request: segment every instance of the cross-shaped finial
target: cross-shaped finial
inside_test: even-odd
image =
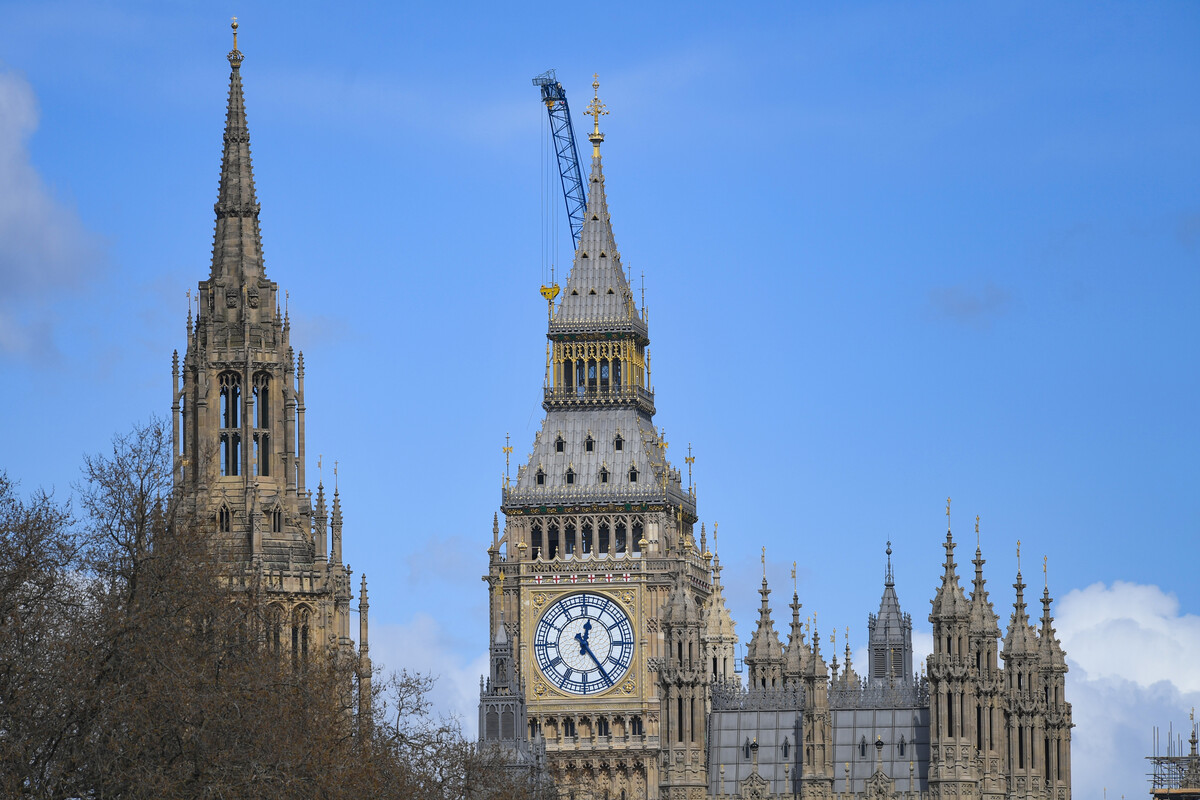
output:
[[[950,529],[950,519],[951,503],[951,499],[952,498],[948,497],[946,507],[946,514],[947,518],[948,530]]]
[[[762,546],[762,552],[761,559],[763,570],[763,576],[764,582],[766,579],[765,553],[765,546]]]
[[[689,441],[688,448],[688,456],[684,458],[688,466],[689,474],[689,487],[691,487],[693,478],[692,471],[692,466],[695,462],[695,458],[692,454],[692,445]]]
[[[1017,541],[1017,546],[1016,550],[1017,558],[1018,574],[1020,571],[1020,551],[1021,543],[1019,539]]]
[[[794,586],[794,591],[798,590],[797,577],[797,563],[795,560],[792,565],[791,576],[793,578]]]
[[[506,481],[509,474],[510,454],[514,451],[510,443],[510,434],[506,431],[506,444],[503,449],[506,460]]]

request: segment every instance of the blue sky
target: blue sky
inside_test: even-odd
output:
[[[184,346],[185,295],[208,271],[227,80],[228,17],[237,14],[268,274],[290,292],[295,343],[306,352],[309,453],[339,460],[350,564],[369,571],[374,628],[389,666],[429,667],[444,675],[441,699],[468,723],[486,638],[482,572],[501,480],[505,432],[524,456],[539,424],[544,351],[542,167],[545,114],[529,78],[556,67],[580,122],[593,71],[600,73],[608,200],[624,261],[646,280],[658,417],[677,465],[692,443],[702,519],[719,522],[727,592],[743,637],[753,625],[761,545],[778,601],[797,560],[801,601],[861,646],[881,589],[884,542],[893,541],[899,597],[922,631],[942,560],[946,496],[966,561],[978,513],[993,602],[1007,620],[1018,538],[1032,586],[1047,555],[1076,708],[1076,792],[1140,793],[1151,724],[1181,723],[1200,692],[1200,590],[1194,578],[1197,532],[1200,251],[1200,8],[1189,4],[845,4],[829,12],[785,4],[656,4],[423,6],[39,2],[4,4],[0,44],[0,374],[9,390],[0,394],[0,469],[67,497],[82,453],[102,450],[112,434],[169,406],[171,350]],[[561,234],[554,262],[570,263],[562,210],[554,198]]]

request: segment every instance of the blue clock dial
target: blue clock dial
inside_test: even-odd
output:
[[[549,606],[537,624],[533,644],[538,667],[548,682],[569,694],[587,695],[603,692],[616,685],[629,669],[634,651],[634,634],[628,617],[615,600],[598,594],[580,593],[564,597]]]

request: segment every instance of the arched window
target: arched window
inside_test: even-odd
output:
[[[552,524],[548,527],[547,536],[547,557],[553,559],[558,555],[559,549],[559,529],[557,525]]]
[[[635,465],[630,468],[628,475],[630,483],[636,483],[638,480],[638,471]]]
[[[859,749],[860,751],[860,757],[865,757],[866,755],[867,742],[864,735],[860,741]]]
[[[611,734],[610,721],[606,718],[602,717],[596,719],[596,731],[599,736],[610,736]]]
[[[543,470],[539,467],[535,475],[535,479],[536,485],[545,485],[545,474]]]
[[[568,468],[565,475],[566,483],[568,485],[573,485],[575,482],[575,474],[574,469]]]
[[[283,513],[281,509],[277,508],[271,513],[271,528],[273,533],[281,533],[283,529]]]
[[[267,615],[267,638],[268,646],[273,654],[279,655],[281,651],[282,643],[283,610],[277,605],[272,605],[268,608]]]
[[[220,374],[219,378],[220,396],[220,410],[221,428],[235,429],[240,427],[241,423],[240,417],[241,395],[240,375],[236,372],[228,371]]]
[[[899,750],[899,755],[904,757],[905,753],[906,741],[904,736],[902,735],[900,739],[898,744]]]
[[[307,660],[309,653],[310,623],[310,612],[306,606],[299,606],[293,611],[292,630],[292,655],[293,663]]]
[[[535,559],[539,558],[542,552],[543,545],[542,540],[542,530],[540,525],[533,525],[531,529],[531,558]]]
[[[231,513],[228,506],[222,505],[218,512],[218,532],[227,533],[231,531]]]
[[[241,434],[233,431],[225,431],[220,434],[220,472],[222,476],[236,476],[240,474],[240,457]]]
[[[254,428],[265,429],[270,428],[269,377],[268,373],[257,373],[254,378]]]
[[[630,733],[635,736],[640,736],[644,735],[643,723],[641,718],[637,716],[630,719]]]
[[[564,718],[562,726],[564,736],[569,737],[574,737],[577,735],[575,722],[573,718]]]

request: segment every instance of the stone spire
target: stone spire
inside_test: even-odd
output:
[[[792,613],[791,624],[788,643],[785,654],[785,666],[784,670],[786,684],[800,686],[804,670],[809,658],[809,648],[805,640],[802,622],[800,618],[800,612],[802,605],[798,599],[798,592],[794,591],[793,600],[790,606]]]
[[[369,654],[368,629],[368,618],[369,608],[366,573],[361,576],[359,607],[360,634],[358,670],[359,682],[359,728],[362,733],[369,733],[372,727],[372,697],[371,682],[372,664]]]
[[[909,681],[912,677],[912,666],[911,615],[902,613],[895,588],[891,559],[892,549],[889,541],[886,548],[887,564],[885,574],[885,583],[878,614],[870,614],[868,620],[869,650],[868,679],[874,681]]]
[[[758,625],[747,647],[745,661],[749,675],[751,688],[759,689],[781,687],[783,682],[783,671],[785,662],[782,645],[773,625],[768,598],[771,591],[768,586],[764,568],[764,575],[759,593],[762,597]]]
[[[597,93],[587,111],[595,117],[594,130],[590,137],[594,147],[585,214],[576,256],[562,300],[551,324],[552,333],[559,326],[600,325],[607,327],[636,330],[645,335],[646,327],[634,304],[633,295],[623,270],[613,234],[606,198],[604,177],[599,145],[604,140],[598,124],[599,116],[608,113],[598,98],[598,82],[593,82]]]
[[[325,562],[328,558],[328,544],[327,535],[328,517],[323,486],[323,482],[319,480],[316,504],[313,517],[313,530],[315,558],[317,562]]]
[[[233,21],[234,48],[228,55],[231,71],[218,200],[215,205],[216,221],[213,248],[211,278],[233,277],[238,285],[264,277],[264,269],[259,220],[260,205],[256,197],[240,68],[244,56],[237,48],[237,22]]]
[[[1004,640],[1004,656],[1007,663],[1013,656],[1032,655],[1036,654],[1038,644],[1036,632],[1030,621],[1024,596],[1025,587],[1019,565],[1019,554],[1016,581],[1013,586],[1016,591],[1016,597],[1013,610]]]
[[[722,568],[719,561],[719,556],[714,555],[712,571],[712,591],[705,604],[703,614],[704,626],[702,635],[707,663],[712,673],[711,677],[718,682],[725,682],[737,679],[734,669],[735,651],[737,639],[734,621],[727,607],[720,578]]]
[[[331,519],[331,562],[334,564],[341,564],[342,560],[342,514],[339,493],[335,482],[335,490],[333,499]]]
[[[1064,652],[1059,641],[1056,637],[1051,610],[1052,600],[1049,593],[1047,583],[1041,600],[1043,609],[1039,634],[1039,654],[1042,667],[1049,670],[1067,672]]]

